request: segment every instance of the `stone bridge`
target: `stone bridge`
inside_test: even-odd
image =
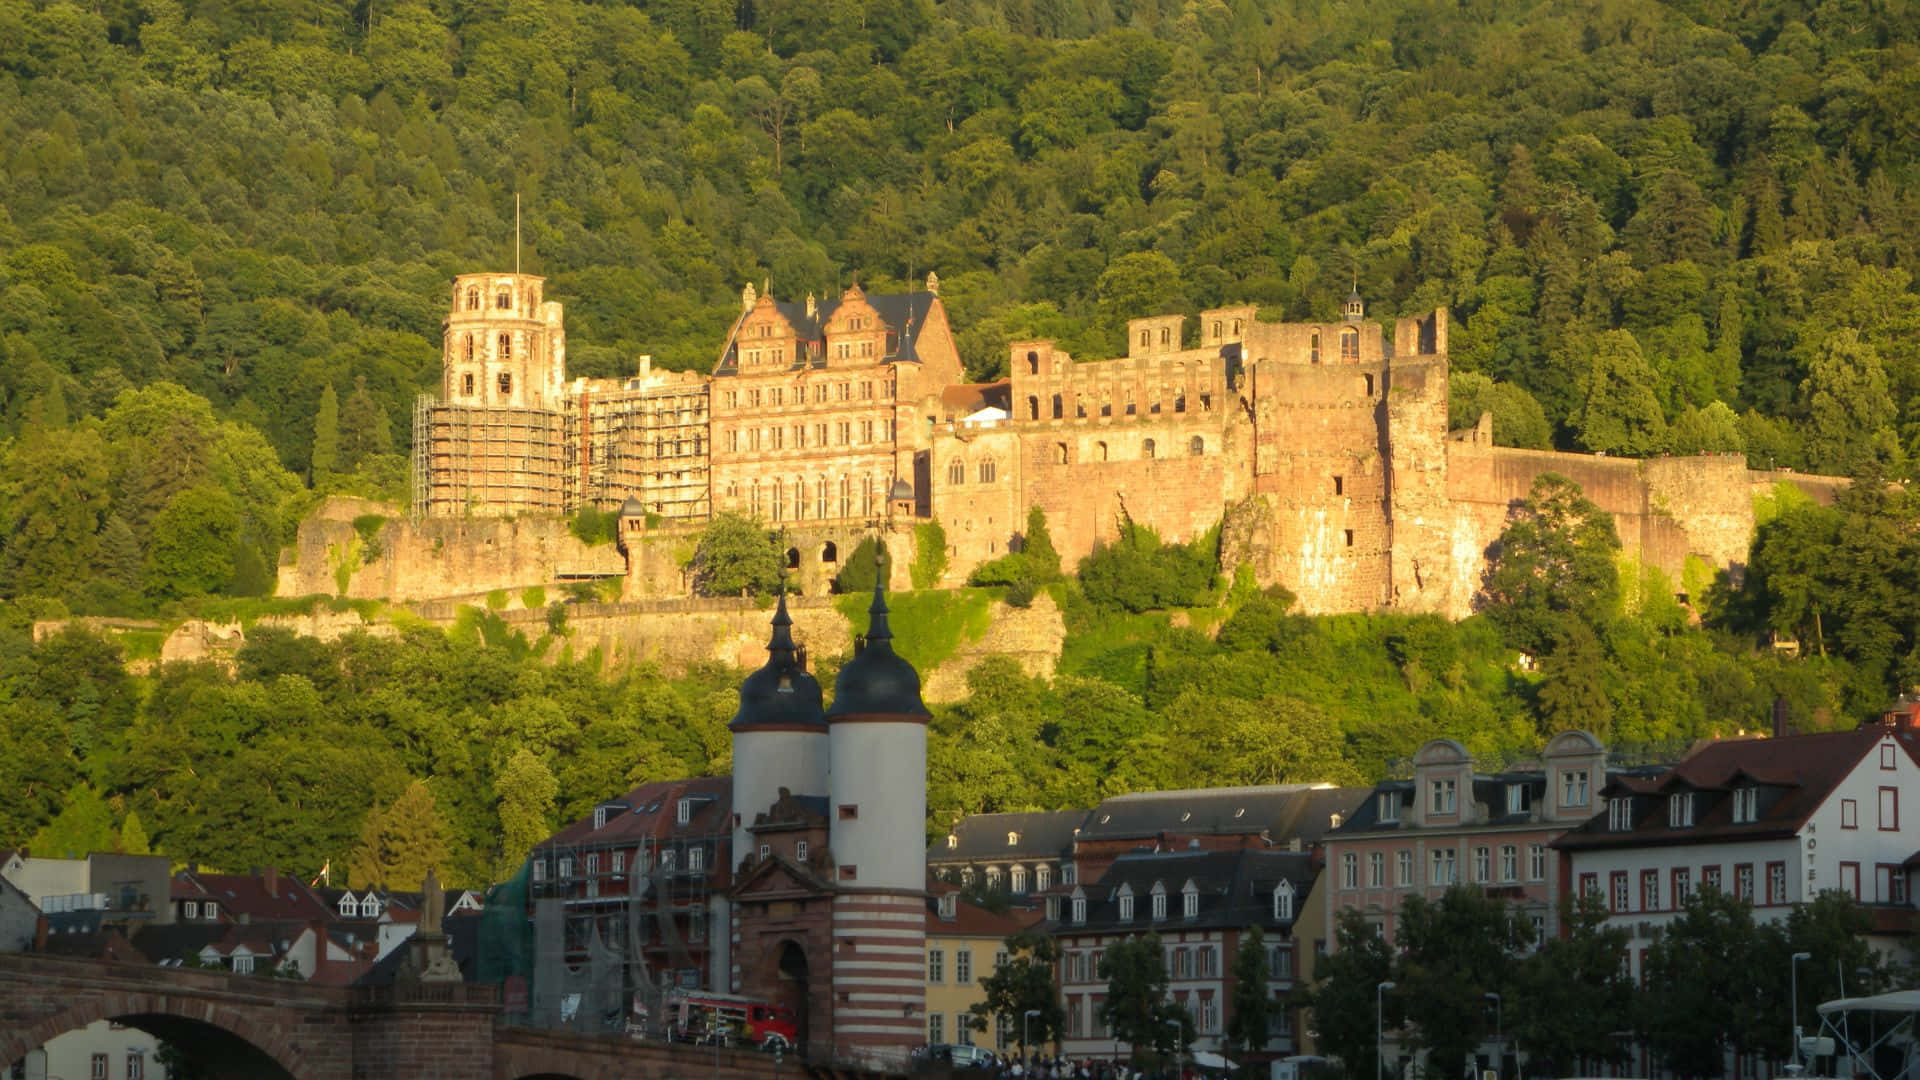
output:
[[[798,1080],[808,1074],[804,1066],[748,1050],[715,1050],[545,1032],[501,1025],[491,986],[432,984],[416,988],[318,986],[295,980],[26,954],[0,956],[0,1070],[5,1070],[37,1046],[98,1020],[108,1020],[151,1033],[189,1054],[210,1080],[378,1080],[403,1077],[425,1080],[612,1080],[616,1078],[714,1077],[718,1080]]]

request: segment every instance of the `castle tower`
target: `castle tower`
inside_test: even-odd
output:
[[[806,670],[804,653],[794,643],[790,632],[791,622],[783,592],[773,617],[768,662],[741,682],[739,709],[729,726],[732,744],[732,804],[737,812],[732,847],[736,861],[751,858],[756,854],[749,828],[756,813],[764,811],[780,799],[783,789],[794,795],[824,796],[828,790],[828,725],[823,711],[821,686]]]
[[[1351,292],[1343,304],[1342,312],[1344,320],[1348,322],[1359,322],[1363,320],[1365,315],[1364,303],[1357,291],[1357,285]]]
[[[559,409],[565,380],[565,339],[562,305],[542,300],[544,278],[532,275],[496,273],[459,275],[455,279],[450,310],[443,327],[443,402],[448,405],[551,409]]]
[[[877,582],[865,645],[838,673],[834,703],[827,715],[830,733],[830,848],[834,862],[833,936],[840,943],[832,957],[835,1043],[903,1061],[910,1048],[925,1040],[924,958],[926,727],[930,717],[920,697],[920,680],[913,666],[892,650],[883,585]]]

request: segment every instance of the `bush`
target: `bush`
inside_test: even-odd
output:
[[[939,581],[948,566],[947,544],[944,529],[935,519],[915,526],[916,554],[910,570],[911,583],[915,589],[926,589],[934,587]]]
[[[528,609],[537,609],[546,606],[545,589],[540,586],[532,586],[523,590],[521,595],[523,606]]]
[[[699,594],[709,596],[732,595],[772,595],[783,586],[783,558],[777,535],[769,531],[758,521],[737,513],[722,513],[714,517],[700,535],[693,557],[694,587]]]
[[[1083,594],[1098,607],[1136,612],[1192,606],[1204,602],[1214,585],[1215,565],[1196,545],[1163,545],[1153,529],[1126,520],[1117,539],[1111,544],[1101,542],[1080,564],[1079,573]]]
[[[890,580],[891,574],[891,558],[883,541],[875,537],[864,537],[842,562],[841,567],[833,582],[833,592],[845,594],[871,593],[878,579],[883,575]]]
[[[589,506],[577,512],[569,521],[569,530],[576,538],[589,545],[602,545],[612,543],[617,539],[619,516],[617,512],[599,510]]]

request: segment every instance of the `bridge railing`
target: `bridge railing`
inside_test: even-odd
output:
[[[457,1005],[468,1006],[497,1005],[499,1001],[498,988],[491,984],[447,983],[433,982],[407,985],[357,985],[349,987],[349,1006],[356,1009],[389,1009],[397,1006],[420,1005]]]

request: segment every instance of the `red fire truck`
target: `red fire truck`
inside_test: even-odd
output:
[[[677,991],[667,997],[664,1006],[670,1039],[703,1043],[744,1044],[771,1051],[791,1049],[798,1042],[798,1027],[795,1015],[789,1007],[745,996],[704,991]]]

